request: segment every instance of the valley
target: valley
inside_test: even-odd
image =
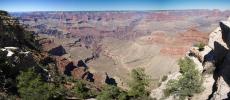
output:
[[[126,88],[127,82],[131,70],[138,67],[145,68],[147,74],[151,76],[152,80],[154,80],[151,87],[157,87],[158,81],[161,77],[170,73],[176,72],[180,69],[177,64],[178,59],[184,56],[191,46],[200,42],[207,44],[209,33],[213,31],[218,26],[218,22],[227,18],[230,13],[230,11],[210,10],[168,10],[162,11],[97,11],[74,12],[69,11],[63,12],[17,12],[11,13],[11,15],[18,18],[20,23],[21,23],[29,30],[34,31],[34,34],[39,36],[40,40],[44,40],[42,44],[44,51],[47,51],[51,55],[66,59],[70,62],[73,62],[74,66],[78,66],[81,61],[84,66],[88,68],[90,72],[99,76],[99,79],[105,77],[105,73],[117,80],[118,86]]]

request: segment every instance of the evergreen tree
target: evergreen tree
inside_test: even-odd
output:
[[[33,69],[28,69],[28,71],[22,72],[21,73],[17,78],[18,83],[17,84],[18,90],[20,97],[26,100],[47,100],[53,98],[54,98],[54,94],[56,93],[56,90],[53,84],[49,83],[45,83],[42,79],[40,75],[34,72]]]
[[[146,88],[147,87],[149,86],[150,80],[149,76],[145,74],[144,69],[142,68],[136,68],[138,69],[133,69],[131,73],[131,77],[132,79],[130,83],[129,84],[130,89],[128,93],[130,94],[128,95],[134,98],[147,97],[148,97],[149,93]]]
[[[90,89],[86,88],[86,85],[83,80],[79,80],[75,81],[75,82],[74,86],[75,85],[73,89],[72,89],[74,92],[76,97],[82,98],[83,99],[89,97],[89,90]]]
[[[116,86],[112,85],[105,85],[102,90],[101,92],[97,97],[98,100],[126,100],[127,98],[127,93],[123,91]]]
[[[195,63],[190,59],[186,57],[185,59],[182,59],[179,61],[180,71],[182,74],[182,76],[177,80],[170,80],[167,84],[167,86],[165,90],[164,91],[165,96],[169,96],[170,94],[174,94],[179,96],[179,98],[183,100],[184,99],[187,97],[190,97],[194,95],[192,94],[199,93],[203,90],[202,85],[202,79],[201,75],[197,69]]]

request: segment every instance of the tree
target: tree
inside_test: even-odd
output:
[[[39,74],[35,73],[33,69],[28,69],[28,71],[22,72],[20,74],[17,78],[18,83],[17,84],[19,94],[21,98],[28,100],[45,100],[49,99],[54,98],[55,94],[57,92],[54,85],[52,84],[46,83],[44,82]]]
[[[121,89],[114,85],[105,85],[102,90],[100,94],[97,96],[97,100],[127,100],[127,93],[121,90]]]
[[[150,81],[150,79],[148,75],[146,75],[143,68],[136,68],[138,69],[133,69],[131,73],[131,82],[129,84],[130,90],[128,91],[129,95],[130,96],[135,98],[142,97],[148,97],[149,93],[146,89],[147,86],[148,88]]]
[[[87,87],[86,89],[86,85],[83,80],[77,80],[76,82],[75,80],[74,87],[72,90],[74,91],[76,97],[78,97],[84,99],[88,97],[89,97],[89,91],[90,91]]]
[[[167,84],[166,89],[164,91],[165,96],[169,96],[170,94],[174,94],[179,96],[179,98],[183,100],[184,99],[187,97],[189,97],[193,96],[193,94],[202,92],[203,88],[202,87],[202,79],[201,75],[198,70],[197,70],[194,62],[190,59],[186,57],[185,59],[181,59],[179,62],[180,67],[180,71],[182,74],[182,76],[177,80],[170,80]]]
[[[195,64],[190,58],[186,57],[184,59],[180,59],[178,63],[178,64],[180,68],[180,73],[185,74],[183,73],[188,72],[192,69],[195,69],[196,65]]]
[[[8,87],[4,87],[7,85],[5,84],[8,84],[7,78],[8,80],[7,73],[11,72],[7,69],[10,69],[9,64],[8,65],[6,54],[7,56],[7,52],[0,51],[0,79],[1,77],[0,84],[0,90],[1,92],[6,91],[7,91],[6,88]]]
[[[44,66],[40,66],[38,61],[33,59],[33,55],[36,55],[33,53],[37,53],[40,49],[40,46],[35,38],[35,37],[32,32],[28,31],[21,25],[20,24],[18,20],[10,16],[6,11],[1,11],[0,9],[0,49],[4,47],[11,47],[11,46],[20,48],[17,50],[13,50],[14,54],[10,57],[7,57],[7,51],[4,51],[0,50],[0,92],[6,93],[9,97],[13,97],[18,95],[14,95],[19,93],[21,97],[25,98],[25,99],[35,95],[36,98],[39,99],[47,98],[48,96],[52,98],[56,98],[60,97],[62,91],[64,90],[61,85],[63,85],[56,82],[56,80],[54,81],[58,84],[54,84],[46,80],[42,80],[49,75],[43,69]],[[21,51],[30,51],[34,54],[30,55],[26,55],[18,52],[20,52]],[[31,69],[28,70],[28,68],[35,68],[40,71],[41,75],[41,76]]]
[[[5,92],[9,94],[15,94],[17,93],[16,78],[19,74],[19,72],[24,70],[28,68],[27,66],[30,66],[32,63],[34,67],[35,63],[36,64],[32,58],[32,57],[27,56],[27,57],[24,55],[19,53],[20,50],[25,51],[32,50],[30,49],[37,50],[41,47],[38,44],[38,42],[33,35],[32,32],[30,32],[24,29],[24,27],[20,25],[18,20],[12,17],[5,11],[0,10],[0,57],[0,92]],[[14,53],[15,54],[10,57],[7,57],[7,53],[6,49],[4,52],[2,49],[4,47],[10,47],[12,46],[19,47],[19,50],[13,50]],[[29,62],[27,61],[30,60]]]
[[[25,67],[20,64],[22,61],[23,57],[20,56],[22,55],[15,54],[11,57],[7,57],[7,53],[9,52],[5,51],[1,51],[0,49],[0,91],[15,93],[16,87],[16,80],[15,80],[17,76],[19,73],[19,71],[25,69]]]

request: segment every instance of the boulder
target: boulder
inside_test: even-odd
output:
[[[60,73],[63,74],[65,73],[66,69],[67,66],[72,63],[71,61],[65,58],[61,57],[55,57],[55,61],[57,66]]]
[[[85,69],[83,67],[79,67],[74,69],[73,70],[71,73],[74,79],[83,79],[85,77],[86,73]]]
[[[58,56],[62,56],[62,55],[66,54],[66,52],[65,48],[61,45],[60,45],[56,47],[51,49],[48,53],[52,55]]]

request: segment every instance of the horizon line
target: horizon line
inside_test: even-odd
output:
[[[214,10],[225,11],[229,11],[230,9],[158,9],[160,10],[155,9],[153,10],[35,10],[31,11],[33,10],[29,11],[12,11],[2,10],[5,11],[12,13],[23,12],[21,13],[28,12],[115,12],[113,11],[120,12],[136,12],[134,11],[138,12],[140,11],[140,12],[144,11],[142,12],[149,11],[179,11],[194,10]]]

